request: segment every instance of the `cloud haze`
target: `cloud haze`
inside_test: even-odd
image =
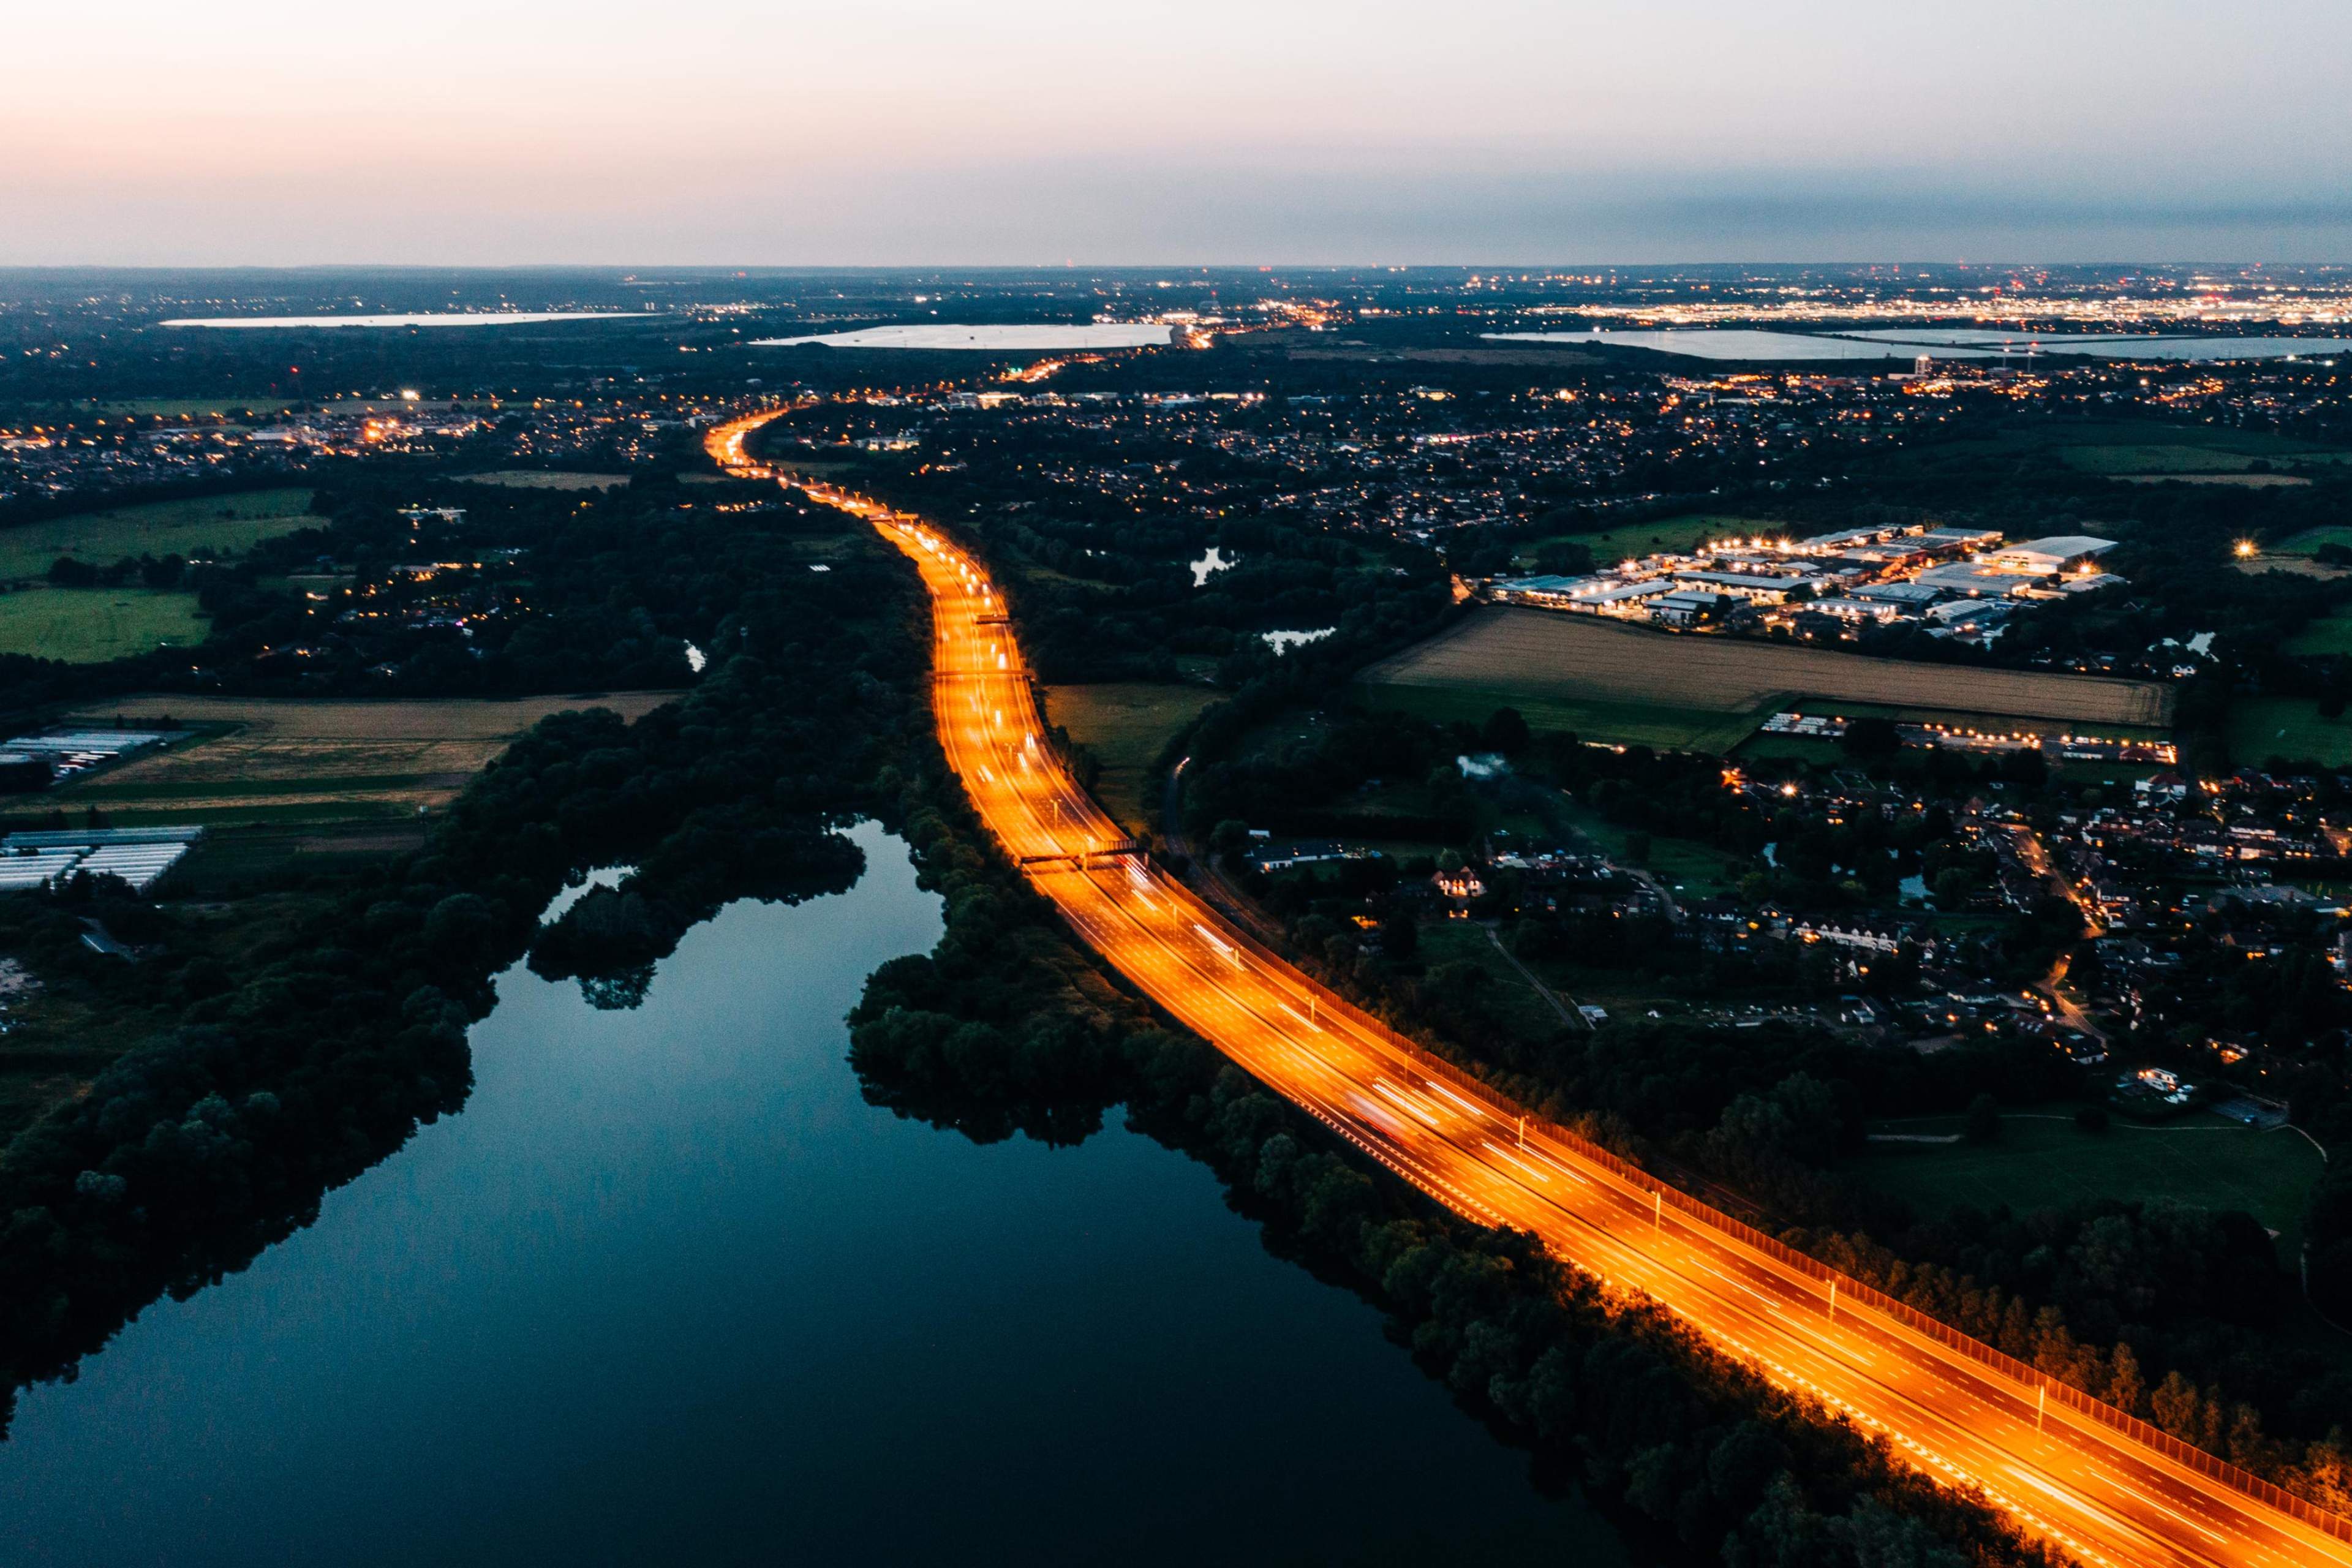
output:
[[[0,97],[0,263],[573,262],[824,264],[1975,258],[2352,260],[2352,104],[2340,75],[2352,52],[2352,5],[2296,0],[2231,9],[2158,0],[1928,7],[1843,3],[1495,1],[1474,8],[1328,0],[1077,5],[1075,0],[621,6],[598,0],[374,10],[243,0],[207,6],[123,0],[97,16],[58,8],[12,22],[10,89]]]

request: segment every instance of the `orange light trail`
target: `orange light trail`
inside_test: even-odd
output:
[[[865,519],[919,566],[934,605],[934,712],[942,748],[983,820],[1081,938],[1176,1018],[1353,1147],[1454,1210],[1482,1224],[1524,1229],[1612,1289],[1663,1304],[1718,1350],[1851,1420],[1938,1483],[1978,1492],[2027,1530],[2094,1568],[2157,1563],[2259,1568],[2352,1568],[2352,1525],[2141,1426],[2134,1432],[2094,1402],[1795,1254],[1543,1120],[1434,1058],[1267,951],[1139,854],[1047,745],[1029,671],[985,568],[935,528],[858,494],[793,478],[810,497]],[[712,433],[709,448],[745,470],[743,437],[768,416],[753,416]]]

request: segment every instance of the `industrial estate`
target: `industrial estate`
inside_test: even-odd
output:
[[[1443,1489],[1486,1487],[1542,1531],[1659,1562],[1852,1564],[2352,1563],[2352,281],[2331,268],[1948,268],[372,273],[258,288],[226,273],[0,282],[0,1331],[16,1397],[0,1487],[30,1531],[68,1517],[27,1477],[113,1451],[92,1391],[136,1384],[164,1450],[205,1471],[182,1427],[283,1411],[358,1496],[371,1425],[410,1421],[554,1336],[625,1368],[578,1403],[473,1416],[552,1465],[572,1428],[656,1429],[620,1321],[694,1319],[675,1376],[735,1414],[691,1422],[662,1485],[703,1499],[715,1442],[807,1472],[806,1426],[849,1432],[919,1384],[942,1422],[987,1405],[971,1368],[1052,1363],[1039,1385],[1099,1388],[1087,1335],[1130,1314],[1174,1390],[1223,1376],[1150,1313],[1202,1310],[1078,1246],[1194,1225],[1226,1312],[1270,1302],[1261,1269],[1387,1322],[1341,1384],[1422,1414],[1336,1424],[1349,1474],[1402,1445]],[[926,1315],[946,1256],[993,1300],[985,1352]],[[385,1294],[451,1330],[419,1361],[377,1322]],[[484,1256],[556,1293],[530,1308],[469,1294]],[[1043,1453],[1109,1446],[1073,1405],[1031,1422]],[[1320,1413],[1258,1367],[1217,1407]],[[163,1562],[152,1515],[127,1504],[90,1530]],[[1155,1392],[1151,1464],[1176,1464],[1181,1398]],[[973,1219],[1047,1147],[1051,1182]],[[709,1542],[629,1481],[630,1510]]]

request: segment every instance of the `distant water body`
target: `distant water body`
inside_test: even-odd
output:
[[[168,328],[250,329],[372,328],[379,329],[471,327],[646,317],[654,311],[553,311],[550,312],[457,312],[339,316],[195,318],[164,321],[159,325]]]
[[[855,830],[868,868],[850,892],[792,907],[737,904],[687,936],[635,1011],[602,1011],[519,967],[498,978],[499,1006],[471,1032],[477,1083],[467,1106],[321,1203],[318,1220],[215,1286],[151,1307],[68,1383],[28,1389],[0,1457],[0,1563],[35,1565],[317,1563],[355,1568],[642,1564],[1259,1565],[1318,1568],[1544,1562],[1624,1568],[1621,1538],[1590,1506],[1539,1494],[1524,1455],[1497,1444],[1385,1336],[1376,1310],[1269,1254],[1205,1167],[1111,1122],[1076,1148],[972,1141],[867,1105],[845,1060],[844,1014],[876,964],[937,942],[942,919],[899,843],[870,825]]]
[[[1840,336],[1930,349],[1943,358],[1948,345],[1969,345],[2006,353],[2079,354],[2101,358],[2210,363],[2236,360],[2263,360],[2304,357],[2328,358],[2352,350],[2352,339],[2288,336],[2179,336],[2125,333],[2037,332],[1988,329],[1881,329],[1843,333]]]
[[[2004,357],[2030,354],[2078,354],[2095,358],[2208,363],[2301,357],[2326,358],[2352,350],[2352,341],[2333,338],[2164,336],[2114,333],[2034,333],[1990,329],[1877,329],[1819,334],[1744,329],[1686,329],[1487,333],[1486,339],[1640,349],[1706,360],[1759,363],[1910,360],[1923,353],[1940,360]]]
[[[1923,351],[1908,347],[1747,329],[1645,330],[1490,333],[1481,335],[1496,341],[1529,342],[1636,349],[1709,360],[1752,362],[1877,361],[1909,360]],[[1980,353],[1964,349],[1938,350],[1937,358],[1984,357]]]
[[[844,349],[985,350],[1086,350],[1163,345],[1171,342],[1171,327],[1154,323],[1026,324],[979,325],[938,323],[882,326],[834,333],[753,341],[750,346],[821,346]]]

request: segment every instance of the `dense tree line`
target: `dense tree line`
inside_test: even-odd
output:
[[[946,900],[946,931],[932,953],[892,960],[874,974],[852,1018],[852,1059],[870,1100],[984,1141],[1022,1132],[1052,1142],[1083,1139],[1120,1102],[1137,1127],[1209,1163],[1229,1184],[1235,1205],[1267,1225],[1269,1244],[1378,1302],[1421,1361],[1464,1405],[1570,1469],[1667,1555],[1743,1565],[1957,1564],[2043,1561],[1989,1513],[1895,1465],[1884,1450],[1708,1350],[1666,1315],[1613,1300],[1525,1236],[1481,1230],[1367,1176],[1297,1111],[1192,1038],[1173,1034],[1072,947],[1052,912],[1003,861],[936,765],[910,772],[902,818],[924,882]]]
[[[1690,1553],[1741,1563],[2027,1562],[2035,1556],[1979,1508],[1931,1488],[1857,1436],[1709,1352],[1661,1316],[1612,1302],[1523,1238],[1478,1231],[1366,1178],[1294,1111],[1192,1040],[1169,1033],[1072,945],[970,818],[928,739],[912,576],[871,549],[834,552],[831,574],[809,574],[792,543],[803,523],[768,512],[719,512],[671,528],[657,505],[593,538],[610,604],[710,648],[712,664],[688,696],[632,726],[594,711],[548,720],[465,794],[422,853],[372,872],[304,930],[258,946],[180,1007],[171,1030],[119,1060],[83,1100],[26,1131],[0,1166],[0,1321],[15,1381],[60,1371],[161,1289],[194,1289],[307,1220],[320,1195],[462,1101],[470,1078],[464,1029],[491,1005],[490,975],[528,952],[542,973],[579,973],[624,1003],[685,928],[730,897],[806,897],[856,875],[855,858],[827,829],[845,814],[869,811],[900,826],[948,906],[948,931],[934,953],[884,965],[853,1016],[853,1060],[877,1102],[984,1137],[1083,1138],[1122,1101],[1139,1125],[1209,1160],[1284,1248],[1381,1301],[1425,1362],[1465,1404],[1579,1467],[1591,1486]],[[537,913],[567,879],[610,864],[636,871],[543,929]],[[1315,667],[1303,659],[1246,683],[1235,708],[1292,700]]]
[[[883,769],[929,722],[918,693],[926,642],[911,576],[854,523],[830,574],[801,570],[791,533],[750,512],[719,514],[699,533],[645,530],[607,568],[653,580],[682,572],[714,595],[698,606],[714,660],[692,692],[632,725],[604,710],[556,714],[528,733],[458,798],[419,853],[377,867],[293,924],[215,960],[199,983],[176,965],[180,995],[158,995],[168,1026],[100,1073],[89,1093],[20,1132],[0,1162],[0,1326],[10,1384],[62,1372],[161,1290],[189,1291],[233,1268],[314,1215],[320,1195],[398,1146],[417,1125],[462,1105],[471,1079],[465,1029],[494,1003],[489,978],[539,942],[541,967],[614,983],[614,998],[690,923],[730,897],[797,898],[845,885],[858,871],[856,850],[829,829],[845,816],[888,809]],[[617,891],[582,899],[566,920],[541,931],[538,913],[568,879],[611,864],[640,868]],[[616,942],[599,922],[617,900],[652,911]]]
[[[1927,1311],[2264,1475],[2339,1507],[2345,1439],[2337,1430],[2352,1385],[2328,1356],[2281,1346],[2275,1333],[2297,1283],[2251,1216],[2161,1203],[2053,1203],[2033,1213],[1916,1212],[1842,1171],[1870,1118],[1978,1110],[1997,1130],[2000,1105],[2077,1100],[2096,1088],[2043,1040],[2001,1035],[1928,1055],[1876,1048],[1818,1029],[1775,1022],[1738,1029],[1640,1020],[1535,1029],[1500,1005],[1490,973],[1473,962],[1423,964],[1412,951],[1410,916],[1391,916],[1368,936],[1348,916],[1391,908],[1385,889],[1297,878],[1260,884],[1298,960],[1423,1043],[1662,1172],[1714,1184],[1709,1194]],[[1371,777],[1411,779],[1429,768],[1432,795],[1469,820],[1455,754],[1490,744],[1549,789],[1570,780],[1580,800],[1614,822],[1746,849],[1773,840],[1777,868],[1751,891],[1806,908],[1835,907],[1816,889],[1875,862],[1938,878],[1987,874],[1957,859],[1948,815],[1851,813],[1839,824],[1725,790],[1714,759],[1578,745],[1573,736],[1528,738],[1503,714],[1483,728],[1433,725],[1388,713],[1336,713],[1300,741],[1267,747],[1260,731],[1223,730],[1222,753],[1195,740],[1187,809],[1195,822],[1233,813],[1290,831]],[[1818,996],[1854,987],[1852,976],[1803,973],[1819,952],[1769,943],[1735,958],[1681,942],[1664,918],[1535,910],[1509,926],[1511,945],[1525,958],[1641,973],[1693,994],[1779,986]],[[2218,1003],[2248,1019],[2332,1025],[2344,1004],[2323,965],[2314,984],[2294,962],[2255,967],[2219,958],[2211,987]],[[2312,1201],[2315,1288],[2324,1303],[2352,1271],[2352,1205],[2326,1182]],[[2079,932],[2079,913],[2063,905],[2016,921],[2000,970],[2038,972]],[[1853,759],[1916,789],[1980,788],[1980,764],[1931,752]],[[1897,958],[1874,964],[1861,988],[1906,996],[1916,973]],[[2307,1124],[2333,1125],[2308,1089],[2325,1076],[2316,1063],[2296,1108]],[[2043,784],[2014,797],[2044,812]]]
[[[2352,1440],[2342,1426],[2352,1381],[2333,1355],[2278,1340],[2295,1285],[2261,1226],[2248,1215],[2164,1202],[2060,1202],[2027,1214],[1957,1208],[1921,1215],[1841,1168],[1870,1120],[1968,1109],[1997,1137],[1998,1104],[2066,1100],[2088,1088],[2078,1069],[2040,1040],[2000,1037],[1926,1056],[1873,1048],[1816,1029],[1775,1023],[1741,1029],[1633,1021],[1530,1038],[1485,1009],[1485,973],[1475,966],[1363,963],[1339,926],[1293,923],[1294,941],[1326,931],[1346,952],[1305,944],[1307,965],[1423,1041],[1555,1118],[1664,1173],[1725,1184],[1707,1192],[1825,1261],[2080,1388],[2333,1509],[2352,1506]],[[2315,1224],[2341,1226],[2342,1188],[2323,1186],[2313,1201]]]
[[[762,531],[780,539],[796,528],[831,528],[810,505],[780,496],[772,486],[701,486],[683,492],[672,475],[593,497],[408,478],[375,466],[313,492],[314,525],[259,542],[238,556],[197,562],[59,560],[50,575],[67,584],[131,577],[194,592],[208,620],[205,642],[91,666],[0,655],[0,705],[19,713],[46,702],[99,700],[131,691],[418,697],[678,687],[690,679],[686,644],[707,645],[732,603],[744,563],[709,548],[709,542],[749,537],[734,520],[761,508]],[[401,510],[423,499],[464,509],[462,521],[404,519]],[[324,572],[342,584],[315,600],[286,579]],[[398,568],[454,561],[485,564],[422,577]]]
[[[1185,475],[1209,479],[1218,455],[1138,432],[1097,433],[1057,418],[958,426],[950,418],[935,426],[929,445],[951,442],[960,460],[908,465],[869,457],[854,462],[854,482],[864,489],[968,533],[984,552],[1023,629],[1024,654],[1047,683],[1181,678],[1180,658],[1213,662],[1218,683],[1232,689],[1274,674],[1307,650],[1278,655],[1259,635],[1268,630],[1334,630],[1315,651],[1325,668],[1347,668],[1436,628],[1453,602],[1437,552],[1418,544],[1339,533],[1262,499],[1209,511],[1163,499],[1126,503],[1039,483],[1042,461],[1152,469],[1183,464]],[[794,426],[784,419],[763,429],[754,442],[789,467]],[[1234,564],[1196,584],[1189,563],[1213,545]]]

